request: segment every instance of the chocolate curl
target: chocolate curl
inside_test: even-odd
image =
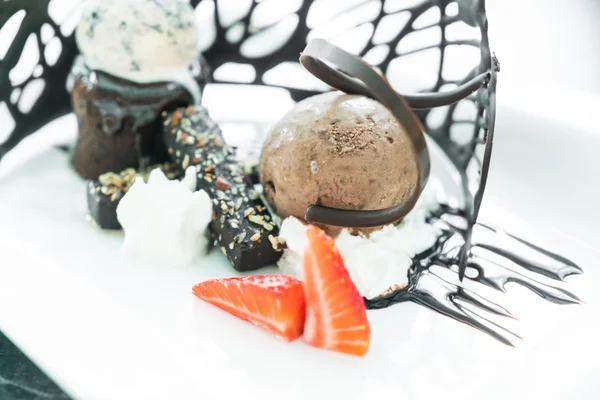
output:
[[[418,118],[407,103],[391,86],[386,79],[361,59],[321,39],[312,39],[300,56],[300,61],[304,68],[323,81],[333,87],[349,94],[359,94],[375,99],[388,108],[401,125],[406,129],[410,141],[415,151],[416,161],[419,168],[419,181],[415,189],[408,198],[393,207],[377,210],[349,210],[333,208],[315,204],[308,207],[305,218],[309,222],[329,225],[361,228],[379,226],[399,221],[411,211],[421,194],[427,182],[430,172],[430,159],[423,128]]]

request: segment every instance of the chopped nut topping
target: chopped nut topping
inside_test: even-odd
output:
[[[248,218],[250,221],[259,225],[262,225],[264,222],[264,217],[263,217],[259,215],[249,215]]]
[[[171,128],[175,127],[179,122],[183,116],[183,114],[180,110],[174,112],[171,118],[171,122],[170,124]]]
[[[277,251],[281,251],[287,248],[286,242],[281,238],[279,237],[274,237],[273,235],[269,235],[268,238],[272,245],[273,249]]]
[[[402,289],[406,287],[407,285],[408,284],[404,283],[401,285],[395,284],[390,287],[383,292],[380,296],[384,296],[390,294],[394,292]]]
[[[208,143],[208,139],[205,137],[203,138],[197,142],[196,147],[203,147]]]
[[[240,242],[241,244],[244,239],[246,235],[246,233],[244,232],[242,233],[237,237],[236,241],[239,245]]]
[[[215,183],[216,188],[219,190],[224,191],[228,190],[231,186],[231,185],[227,179],[221,176],[219,177],[218,177]]]
[[[236,201],[235,205],[235,209],[236,211],[239,210],[243,202],[243,199],[242,198],[238,198]]]

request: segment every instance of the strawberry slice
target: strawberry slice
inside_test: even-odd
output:
[[[292,341],[302,335],[306,310],[303,283],[296,279],[282,275],[265,275],[263,276],[251,276],[209,280],[198,284],[193,287],[193,292],[197,297],[226,311],[244,320],[248,321],[269,331],[278,337],[287,341]]]
[[[307,241],[303,263],[306,303],[307,307],[304,331],[305,340],[311,345],[316,347],[359,356],[365,355],[368,349],[370,341],[370,326],[367,318],[365,304],[357,289],[350,278],[340,254],[336,247],[333,239],[320,229],[309,224],[306,228]]]

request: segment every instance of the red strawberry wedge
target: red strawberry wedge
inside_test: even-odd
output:
[[[251,276],[209,280],[198,284],[193,287],[193,292],[197,297],[255,325],[259,326],[273,333],[278,337],[287,341],[292,341],[301,336],[303,332],[306,310],[303,283],[291,277],[280,275],[266,275],[264,276]]]
[[[304,260],[304,276],[306,303],[306,321],[304,327],[305,340],[311,345],[316,347],[364,357],[369,347],[370,339],[370,326],[367,318],[365,305],[357,289],[351,280],[339,252],[335,246],[334,240],[320,229],[308,224],[306,231],[308,242],[305,249]]]

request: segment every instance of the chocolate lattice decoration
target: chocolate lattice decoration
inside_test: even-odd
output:
[[[193,5],[208,11],[207,23],[213,25],[213,39],[203,52],[214,72],[228,63],[242,64],[254,70],[254,78],[243,83],[285,87],[296,101],[319,92],[314,87],[302,88],[297,83],[269,84],[265,78],[274,69],[285,64],[298,64],[298,55],[312,35],[335,41],[349,35],[362,44],[350,50],[379,68],[400,92],[409,79],[394,79],[394,71],[411,59],[414,66],[422,56],[437,63],[432,65],[435,74],[429,86],[420,89],[427,92],[438,92],[462,85],[486,71],[490,73],[489,82],[475,93],[462,101],[441,109],[416,111],[426,130],[446,153],[461,175],[466,199],[464,207],[471,226],[476,219],[487,176],[492,144],[495,115],[495,90],[498,65],[489,48],[484,0],[409,0],[351,0],[337,3],[336,9],[328,10],[323,6],[334,2],[300,0],[284,2],[286,6],[277,5],[275,0],[260,1],[254,0],[240,1],[236,12],[238,16],[225,21],[225,2],[209,0],[192,0]],[[70,112],[70,100],[64,84],[77,51],[72,32],[61,33],[61,26],[51,18],[48,10],[51,0],[24,1],[10,0],[4,2],[0,14],[0,30],[10,19],[18,19],[25,13],[19,29],[5,56],[0,62],[0,117],[3,105],[16,125],[4,141],[0,132],[0,159],[23,139],[53,119]],[[10,80],[11,71],[18,63],[29,36],[34,37],[40,62],[27,79],[16,83]],[[479,57],[471,66],[461,60],[459,67],[463,76],[444,76],[452,55],[465,49],[475,50]],[[29,110],[22,110],[20,97],[34,81],[45,84],[38,98]],[[51,41],[60,42],[62,50],[54,62],[46,57]],[[278,9],[281,15],[266,22],[257,19],[269,7]],[[253,42],[266,50],[261,54],[249,49]],[[50,41],[42,41],[42,30],[52,31]],[[264,41],[270,33],[275,34],[277,40]],[[219,83],[237,83],[215,79]],[[327,18],[318,18],[329,11]]]

